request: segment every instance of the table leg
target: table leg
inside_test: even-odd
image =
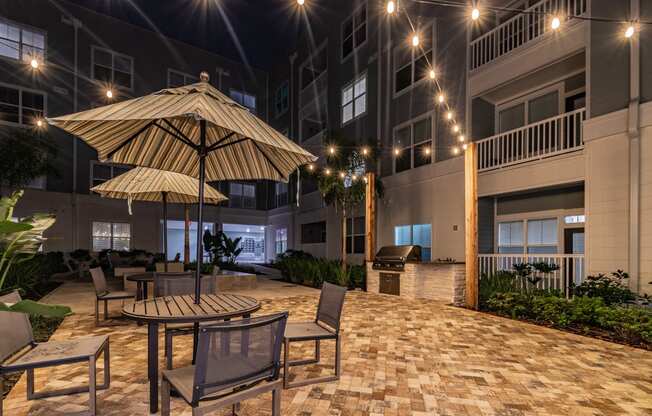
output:
[[[142,282],[138,281],[136,283],[137,287],[136,296],[136,301],[138,301],[143,300],[142,295]]]
[[[149,398],[150,404],[150,413],[157,413],[158,409],[158,323],[154,322],[148,322],[148,375],[150,386],[149,392],[150,394]]]
[[[148,297],[148,283],[147,281],[143,281],[143,299],[147,299]]]
[[[193,326],[193,355],[192,364],[194,365],[196,361],[196,357],[198,344],[199,332],[199,322],[195,322]]]

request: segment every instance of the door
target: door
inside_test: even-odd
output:
[[[584,254],[585,242],[585,238],[584,227],[580,228],[569,228],[565,229],[564,246],[564,254]],[[568,268],[568,274],[567,282],[572,282],[577,285],[581,283],[585,271],[583,259],[577,258],[569,261]]]

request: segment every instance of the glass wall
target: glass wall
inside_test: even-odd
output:
[[[265,226],[234,224],[223,224],[223,232],[231,239],[241,238],[240,246],[243,250],[236,260],[240,263],[261,263],[265,262]]]
[[[168,260],[173,261],[178,253],[180,261],[185,261],[184,256],[184,238],[185,230],[184,221],[168,220]],[[197,222],[191,222],[190,229],[190,262],[196,261]],[[210,223],[204,223],[204,230],[209,230],[212,234],[214,231],[214,224]],[[204,252],[204,260],[208,260],[208,255]],[[161,248],[163,245],[163,235],[161,235]],[[161,220],[161,229],[163,228]]]

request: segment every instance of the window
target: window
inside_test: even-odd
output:
[[[585,215],[572,215],[568,216],[565,216],[564,220],[565,224],[578,224],[585,223],[586,218]]]
[[[44,117],[45,112],[45,95],[40,92],[23,89],[23,88],[0,85],[0,123],[8,123],[22,125],[33,125],[36,119]]]
[[[198,82],[198,78],[182,72],[171,69],[168,69],[168,87],[173,88],[191,84]]]
[[[432,118],[428,116],[417,121],[411,122],[403,127],[399,127],[394,134],[394,138],[395,162],[395,173],[430,164],[432,163]]]
[[[130,168],[126,166],[103,163],[96,161],[91,161],[91,187],[97,186],[126,172],[130,170]]]
[[[232,99],[241,105],[247,108],[252,114],[256,114],[256,96],[232,89],[230,91],[230,95]]]
[[[288,183],[277,182],[275,185],[276,207],[284,206],[288,204]]]
[[[0,56],[28,62],[35,58],[42,63],[45,59],[45,53],[46,49],[45,40],[45,32],[39,31],[31,28],[27,28],[15,23],[0,18]]]
[[[346,252],[350,254],[364,254],[365,250],[365,217],[347,218]]]
[[[430,25],[419,33],[420,43],[420,47],[417,48],[404,46],[400,46],[395,49],[394,56],[394,66],[395,70],[394,79],[395,94],[401,92],[409,88],[420,81],[427,78],[432,65],[434,61],[433,45],[434,41],[433,34],[433,27],[431,23]]]
[[[432,252],[432,235],[431,224],[417,224],[413,225],[395,226],[395,245],[418,245],[421,247],[422,259],[425,263],[431,261]]]
[[[275,233],[276,233],[275,240],[275,252],[277,255],[285,253],[287,250],[288,239],[286,227],[281,229],[277,229]]]
[[[131,57],[98,47],[92,47],[92,78],[98,81],[101,81],[111,85],[128,89],[133,89],[133,60]]]
[[[497,123],[498,133],[502,133],[523,127],[523,126],[541,121],[558,115],[560,110],[558,85],[554,90],[543,93],[539,92],[534,93],[527,97],[499,106],[497,113]]]
[[[238,262],[247,263],[260,263],[265,261],[265,234],[266,230],[265,226],[241,224],[223,224],[223,231],[228,237],[234,240],[240,238],[239,248],[243,248],[237,259]]]
[[[97,222],[92,222],[92,250],[98,252],[104,250],[117,250],[126,251],[130,249],[131,234],[130,223]]]
[[[256,209],[256,188],[255,184],[235,183],[230,183],[229,206],[232,208],[237,208]]]
[[[322,222],[309,223],[301,225],[301,240],[302,244],[318,244],[326,242],[326,222],[322,221]]]
[[[276,117],[279,117],[285,113],[289,108],[289,81],[284,81],[277,89],[275,95],[275,113]]]
[[[359,117],[366,113],[366,97],[367,77],[366,74],[358,78],[353,82],[342,89],[342,123],[343,125],[350,121]]]
[[[558,251],[558,220],[555,218],[547,219],[536,219],[501,222],[498,225],[498,249],[500,254],[556,254]]]
[[[353,15],[344,21],[342,25],[342,60],[349,56],[352,52],[365,43],[367,36],[367,8],[366,4],[363,4],[354,11]]]

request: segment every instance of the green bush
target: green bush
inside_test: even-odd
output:
[[[584,296],[592,298],[601,298],[606,305],[619,304],[628,302],[633,300],[637,297],[627,286],[625,282],[630,276],[620,269],[609,276],[602,274],[595,276],[588,276],[586,280],[579,285],[573,287],[573,292],[575,296],[583,297]]]
[[[14,263],[9,270],[4,284],[3,291],[9,291],[18,289],[24,297],[32,299],[38,299],[54,288],[57,284],[51,281],[51,276],[56,273],[66,272],[68,270],[64,263],[63,254],[59,252],[52,252],[48,253],[39,253],[30,259],[20,263]]]
[[[352,288],[358,287],[363,288],[365,283],[366,275],[365,270],[363,266],[348,266],[345,271],[342,267],[341,261],[324,259],[318,259],[300,255],[299,256],[291,255],[279,258],[275,265],[282,273],[285,278],[294,283],[307,285],[319,288],[325,282]]]

